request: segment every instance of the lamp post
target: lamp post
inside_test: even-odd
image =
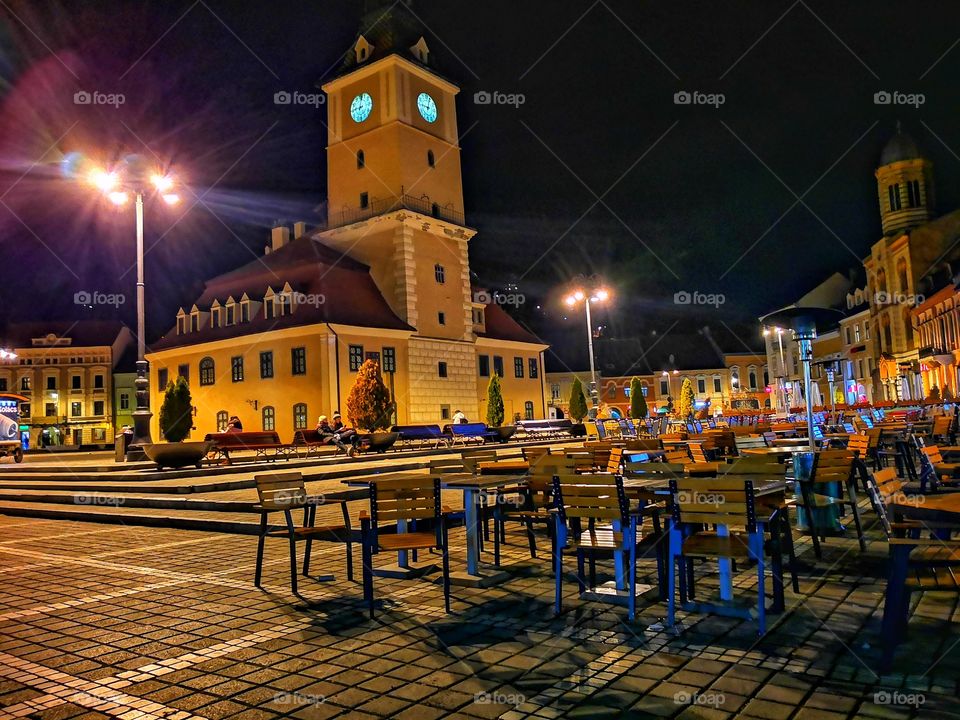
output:
[[[136,227],[136,268],[137,356],[135,385],[136,409],[132,414],[134,422],[134,435],[127,451],[127,460],[141,460],[145,458],[143,445],[151,443],[150,424],[148,363],[145,359],[144,239],[144,194],[149,197],[158,196],[168,205],[176,205],[181,198],[174,190],[174,179],[162,171],[152,171],[140,155],[128,155],[117,169],[94,168],[86,174],[87,181],[103,193],[114,205],[125,206],[133,194],[134,199]]]
[[[571,308],[581,301],[584,302],[588,344],[588,350],[591,376],[590,393],[595,416],[598,406],[598,394],[593,341],[593,334],[591,312],[591,304],[608,302],[610,295],[609,291],[601,286],[588,290],[578,288],[571,292],[565,299],[565,303]]]

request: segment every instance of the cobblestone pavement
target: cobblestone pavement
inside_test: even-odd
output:
[[[263,591],[252,586],[256,539],[237,535],[0,517],[0,717],[65,718],[411,718],[476,718],[637,717],[727,718],[959,717],[960,639],[955,595],[926,593],[912,614],[908,638],[899,650],[894,675],[876,676],[886,546],[874,531],[866,554],[849,539],[829,539],[823,560],[802,577],[800,596],[787,592],[787,612],[772,617],[768,634],[758,641],[753,623],[703,615],[685,615],[681,632],[661,630],[664,603],[642,603],[636,623],[627,623],[625,608],[579,600],[573,579],[565,583],[564,613],[552,615],[553,582],[545,559],[531,561],[520,533],[508,536],[507,559],[512,579],[488,589],[453,587],[453,613],[443,613],[441,586],[430,580],[376,580],[379,610],[374,621],[364,613],[359,582],[346,582],[343,547],[324,543],[314,547],[313,572],[337,574],[335,583],[302,579],[300,599],[290,593],[284,540],[269,540]],[[748,597],[756,574],[743,566],[735,577],[735,591]],[[453,569],[463,569],[463,529],[453,531]],[[698,568],[698,594],[715,587],[712,564]],[[652,562],[639,565],[641,579],[656,582]],[[804,560],[813,559],[807,540],[797,543]]]

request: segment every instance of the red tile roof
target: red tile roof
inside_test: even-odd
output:
[[[539,344],[546,344],[530,332],[524,328],[497,304],[488,304],[484,310],[485,332],[477,333],[478,337],[503,340]]]
[[[202,295],[194,302],[201,311],[208,311],[216,299],[223,305],[230,296],[238,302],[245,292],[253,301],[262,301],[268,287],[279,293],[287,282],[293,291],[308,297],[298,303],[292,314],[267,320],[261,310],[251,321],[218,328],[205,327],[198,332],[177,335],[175,326],[150,349],[158,350],[260,333],[272,330],[322,323],[333,323],[355,326],[414,331],[392,311],[369,274],[369,267],[310,238],[304,237],[291,241],[286,245],[237,269],[209,280]],[[184,308],[188,313],[192,304]]]

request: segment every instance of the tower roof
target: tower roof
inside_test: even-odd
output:
[[[910,135],[903,133],[898,122],[897,128],[897,132],[888,142],[882,151],[880,161],[881,166],[905,160],[919,159],[923,157],[918,147]]]
[[[373,60],[382,58],[392,54],[398,54],[421,64],[426,64],[422,58],[411,50],[427,33],[423,24],[411,9],[412,0],[365,0],[358,38],[362,37],[370,44],[371,49],[365,60]],[[356,66],[359,62],[354,53],[347,53],[344,66],[348,68]]]

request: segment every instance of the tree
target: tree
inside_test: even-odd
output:
[[[584,393],[582,384],[579,378],[575,377],[573,381],[569,405],[569,415],[579,423],[588,413],[587,403]]]
[[[188,436],[193,424],[193,409],[191,396],[188,383],[183,376],[179,376],[173,381],[169,382],[165,390],[164,399],[160,410],[159,425],[162,434],[168,442],[180,442]]]
[[[490,378],[487,389],[487,405],[486,422],[489,427],[499,427],[503,424],[504,418],[504,406],[499,375],[495,372]]]
[[[642,419],[646,418],[649,412],[643,392],[643,386],[639,377],[632,377],[630,384],[630,417],[633,419]]]
[[[695,397],[691,382],[689,378],[685,378],[682,383],[679,401],[677,408],[677,417],[683,420],[687,420],[693,414]]]
[[[931,387],[928,397],[925,399],[929,402],[940,402],[941,398],[941,395],[939,387],[936,384]]]
[[[353,425],[363,431],[372,432],[389,428],[393,411],[393,403],[388,389],[383,382],[379,365],[376,361],[368,359],[361,365],[347,399],[347,415]]]

